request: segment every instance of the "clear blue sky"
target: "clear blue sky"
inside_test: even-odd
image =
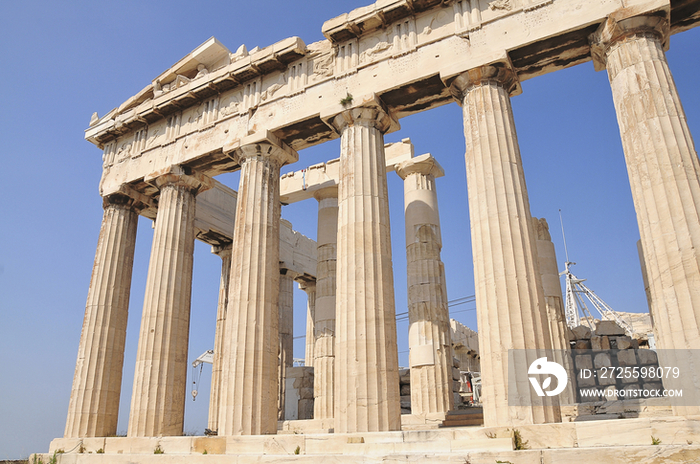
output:
[[[2,94],[0,98],[0,158],[3,170],[0,210],[0,393],[0,459],[26,457],[29,453],[47,451],[50,440],[63,434],[86,297],[102,213],[98,187],[101,170],[101,152],[82,137],[94,110],[103,115],[149,84],[152,79],[213,35],[233,51],[241,44],[263,47],[290,36],[299,35],[307,44],[322,39],[321,26],[325,20],[366,4],[362,0],[283,2],[180,1],[61,2],[30,0],[0,3],[0,51]],[[595,73],[591,62],[523,83],[523,94],[512,100],[533,215],[549,220],[560,263],[564,260],[557,210],[563,211],[571,260],[579,263],[573,270],[617,311],[647,311],[636,248],[639,235],[606,73]],[[452,104],[402,120],[402,130],[386,137],[387,142],[411,136],[418,154],[433,152],[448,174],[438,181],[449,299],[474,294],[464,163],[464,141],[460,107]],[[190,347],[190,360],[213,346],[220,262],[203,243],[196,244]],[[135,355],[152,234],[150,221],[140,220],[134,268],[119,431],[126,430]],[[672,37],[668,57],[693,134],[700,135],[700,93],[697,82],[700,60],[700,31],[694,30]],[[403,192],[400,178],[392,173],[389,177],[397,313],[406,311],[405,259],[403,227]],[[185,430],[201,433],[205,426],[211,367],[205,366],[198,401],[187,403]],[[284,207],[283,214],[301,233],[316,238],[316,202]],[[338,141],[300,152],[300,161],[286,170],[295,170],[338,156]],[[295,291],[295,336],[304,335],[305,293]],[[452,307],[453,317],[476,329],[474,304]],[[407,365],[406,321],[399,324],[401,365]],[[303,357],[303,338],[295,342],[295,356]],[[234,174],[220,179],[237,189]]]

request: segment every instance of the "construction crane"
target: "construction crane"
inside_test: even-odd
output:
[[[198,384],[201,378],[202,371],[204,363],[213,364],[214,350],[208,350],[201,355],[192,363],[193,371],[193,380],[191,392],[194,401],[195,401],[198,393]],[[199,367],[199,372],[197,372],[197,367]]]
[[[586,303],[587,299],[599,315],[601,320],[609,320],[614,321],[621,327],[631,336],[633,332],[631,325],[622,319],[615,311],[590,289],[583,282],[587,279],[579,279],[572,273],[570,267],[576,263],[569,260],[568,252],[561,213],[559,209],[560,220],[566,256],[565,270],[559,274],[565,276],[566,283],[565,312],[566,322],[569,328],[572,328],[580,325],[580,319],[584,318],[590,329],[594,330],[593,322],[594,317]]]
[[[624,328],[628,335],[632,336],[632,327],[618,315],[615,311],[590,289],[583,282],[587,279],[579,279],[570,271],[570,266],[577,264],[568,260],[565,264],[565,271],[559,274],[565,276],[566,283],[565,313],[567,325],[571,328],[580,325],[580,317],[585,318],[587,324],[591,330],[596,330],[593,326],[593,316],[584,299],[587,299],[600,316],[600,320],[611,320],[616,322],[620,327]]]

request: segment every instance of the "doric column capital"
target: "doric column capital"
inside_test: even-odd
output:
[[[430,154],[424,154],[396,165],[395,170],[398,175],[404,180],[411,174],[420,174],[426,176],[432,175],[435,179],[444,176],[444,170],[434,157]]]
[[[400,128],[398,121],[393,117],[379,97],[375,94],[369,94],[346,102],[337,104],[322,111],[320,115],[321,119],[330,127],[335,131],[339,133],[346,127],[358,124],[374,127],[382,133],[394,132]]]
[[[449,85],[449,89],[454,98],[461,104],[465,95],[471,88],[490,83],[494,83],[504,88],[510,96],[515,96],[522,92],[517,74],[507,54],[506,55],[491,63],[471,69],[456,76],[446,80],[446,85]]]
[[[156,205],[152,198],[137,191],[128,185],[123,183],[116,192],[109,193],[103,196],[103,208],[106,209],[109,205],[124,207],[132,209],[138,213],[141,214],[143,210],[153,208],[155,211]]]
[[[338,189],[338,185],[327,187],[316,190],[313,194],[314,197],[319,203],[325,200],[331,199],[335,199],[337,207]]]
[[[154,185],[160,190],[165,186],[172,185],[189,189],[195,195],[209,189],[214,188],[214,180],[204,174],[192,172],[192,170],[186,167],[178,165],[174,165],[164,170],[157,171],[144,177],[144,182]]]
[[[224,146],[223,150],[225,154],[241,165],[247,160],[253,158],[265,158],[276,165],[279,168],[285,165],[298,161],[298,153],[270,131],[264,130],[235,141]]]
[[[280,269],[280,275],[285,276],[292,279],[293,280],[295,280],[303,275],[304,274],[302,274],[291,269],[290,270],[289,264],[283,261],[280,261],[279,265]]]
[[[606,69],[608,52],[612,46],[628,38],[638,36],[652,36],[663,44],[664,50],[668,50],[668,39],[670,35],[669,4],[658,9],[639,16],[637,8],[623,8],[610,15],[600,26],[597,31],[589,36],[589,41],[591,45],[591,53],[595,70],[599,71]]]
[[[301,280],[297,280],[300,289],[307,293],[307,294],[312,293],[316,291],[316,279],[314,278],[306,278],[308,279]]]
[[[128,196],[121,193],[113,193],[103,197],[103,208],[105,209],[110,206],[113,206],[129,208],[133,208],[135,204],[135,200]]]
[[[211,247],[211,253],[216,255],[223,259],[231,256],[232,250],[232,244],[233,243],[229,242],[223,245],[215,245]]]

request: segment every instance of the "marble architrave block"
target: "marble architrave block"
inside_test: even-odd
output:
[[[558,401],[552,397],[540,398],[531,389],[526,368],[516,370],[514,387],[521,398],[529,397],[527,402],[533,406],[509,406],[508,389],[508,349],[531,350],[551,348],[551,339],[541,278],[537,261],[536,237],[532,223],[527,192],[509,95],[518,90],[517,77],[507,58],[460,75],[451,82],[450,90],[462,104],[466,145],[466,165],[469,207],[472,238],[477,315],[483,386],[484,422],[486,426],[556,422],[561,420]],[[535,359],[521,359],[528,364]]]
[[[279,281],[280,277],[279,256],[280,222],[279,175],[281,165],[298,160],[298,154],[272,134],[264,132],[252,135],[227,146],[227,151],[242,165],[233,240],[228,305],[224,331],[226,335],[222,356],[223,382],[220,402],[218,435],[223,436],[273,434],[277,433],[278,375],[279,325]]]
[[[181,168],[175,167],[168,172],[155,174],[145,180],[154,182],[160,191],[159,208],[156,220],[147,280],[136,361],[131,407],[127,435],[133,437],[178,436],[183,433],[186,387],[190,308],[195,231],[194,226],[196,193],[212,187],[211,179],[200,175],[185,175]]]
[[[339,105],[324,112],[321,117],[341,134],[340,179],[338,190],[337,272],[334,413],[336,433],[401,430],[400,416],[398,362],[388,199],[383,134],[396,124],[375,95],[357,99],[358,105],[350,108]]]
[[[660,351],[660,363],[665,366],[678,366],[679,361],[687,371],[698,372],[698,360],[681,354],[677,359],[662,359],[700,346],[700,163],[681,102],[664,51],[668,42],[670,14],[667,5],[653,14],[640,16],[632,9],[622,9],[609,17],[591,37],[595,69],[607,69],[621,137],[639,227],[657,347]],[[682,376],[678,379],[664,379],[665,388],[677,388],[689,392],[700,392],[700,376]],[[691,406],[674,406],[674,415],[700,415],[700,406]]]
[[[138,218],[138,211],[132,199],[124,195],[116,194],[104,198],[104,211],[86,306],[64,437],[104,437],[116,434],[123,367],[127,320]]]
[[[422,415],[436,413],[445,413],[453,409],[454,403],[452,366],[453,358],[444,268],[440,255],[442,244],[435,178],[445,175],[443,169],[431,155],[422,155],[396,165],[396,172],[404,181],[405,224],[406,240],[409,325],[409,353],[411,384],[411,414]]]

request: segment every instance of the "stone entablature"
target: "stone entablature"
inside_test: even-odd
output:
[[[323,163],[319,163],[302,170],[288,173],[281,176],[280,181],[280,197],[283,204],[290,204],[312,198],[320,190],[332,187],[337,188],[340,179],[339,168],[340,159],[336,158]],[[414,157],[414,147],[408,137],[400,142],[385,144],[386,172],[394,171],[397,164],[410,159]]]
[[[100,119],[94,114],[85,138],[104,149],[104,171],[100,186],[102,195],[115,192],[123,184],[130,184],[143,193],[153,192],[140,178],[177,163],[211,176],[238,169],[238,164],[225,153],[224,144],[255,132],[269,130],[296,151],[339,136],[321,118],[318,110],[333,105],[348,95],[376,94],[396,119],[453,101],[442,80],[493,61],[492,56],[507,53],[520,81],[592,59],[588,36],[621,5],[618,1],[540,0],[451,1],[401,1],[379,2],[326,22],[322,30],[330,39],[307,45],[294,36],[262,49],[246,50],[245,46],[232,53],[212,37],[138,93]],[[633,0],[624,5],[640,14],[657,10],[671,13],[670,33],[685,29],[697,18],[686,5],[674,11],[665,0]]]

